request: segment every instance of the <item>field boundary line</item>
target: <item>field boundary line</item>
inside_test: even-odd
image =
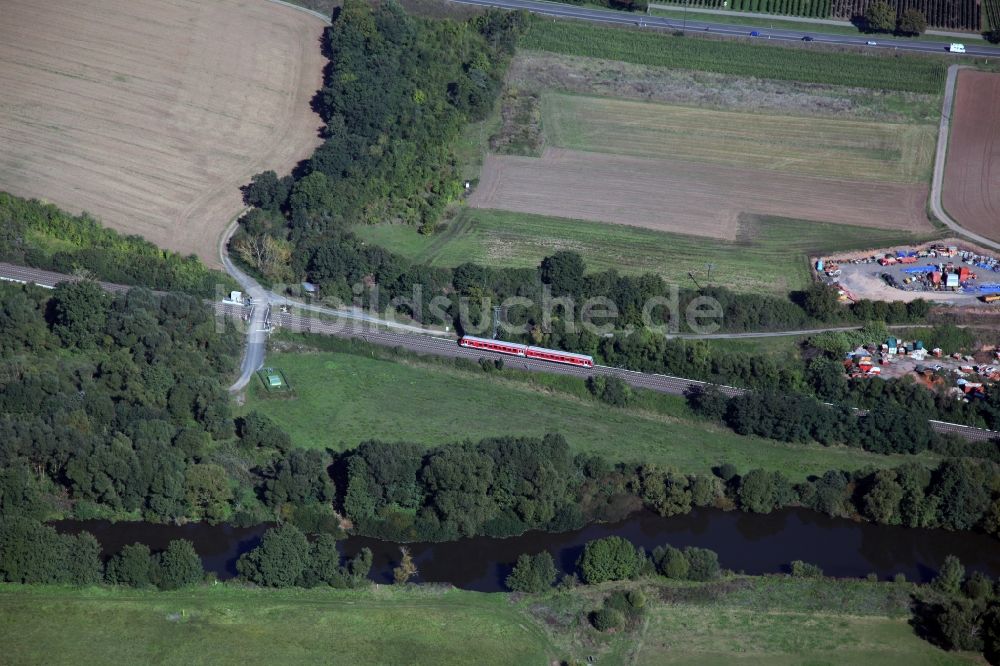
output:
[[[952,65],[948,68],[942,104],[942,108],[931,188],[931,209],[935,216],[950,229],[991,249],[1000,250],[1000,243],[989,239],[968,230],[963,227],[950,217],[944,209],[942,202],[943,183],[951,125],[951,118],[954,107],[954,99],[958,72],[963,69],[972,69],[966,66],[958,65]]]
[[[289,2],[282,0],[266,0],[269,2],[287,7],[307,13],[320,19],[328,26],[332,25],[331,17],[326,16],[320,12]]]

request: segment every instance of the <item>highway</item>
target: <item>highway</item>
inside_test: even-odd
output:
[[[753,38],[765,41],[790,42],[801,42],[804,36],[811,36],[814,44],[827,44],[859,47],[867,49],[945,54],[948,45],[940,42],[919,42],[897,39],[881,35],[867,35],[859,32],[857,36],[833,34],[807,30],[767,29],[756,26],[744,26],[691,19],[686,22],[686,31],[690,33],[700,32],[723,36],[749,38],[750,32],[757,31],[759,36]],[[541,0],[450,0],[454,3],[515,10],[521,9],[537,14],[551,17],[656,29],[680,30],[684,21],[678,19],[571,5]],[[992,46],[977,39],[965,44],[968,56],[1000,56],[1000,46]],[[876,41],[878,46],[867,46],[866,41]],[[957,59],[962,56],[953,54]],[[782,17],[775,16],[776,21]]]
[[[619,377],[631,386],[680,396],[695,388],[707,386],[706,382],[661,374],[647,373],[600,365],[587,369],[460,347],[454,337],[410,330],[384,330],[385,322],[369,315],[361,318],[354,312],[347,312],[346,317],[333,321],[294,312],[284,312],[271,307],[264,289],[251,278],[234,267],[223,251],[223,261],[235,271],[234,277],[247,285],[247,293],[264,293],[248,323],[248,345],[241,364],[241,375],[233,386],[242,389],[263,364],[268,332],[277,326],[298,332],[305,332],[357,339],[379,346],[405,349],[414,353],[477,360],[481,358],[502,359],[507,367],[527,371],[568,375],[584,378],[594,375]],[[78,280],[82,278],[0,262],[0,280],[36,285],[51,288],[60,282]],[[929,420],[936,432],[957,434],[970,441],[988,441],[1000,434],[987,430],[957,424]],[[249,308],[231,303],[211,302],[215,314],[237,320],[245,320]],[[746,389],[720,385],[721,393],[731,397],[745,393]],[[127,291],[130,287],[102,282],[101,287],[114,292]],[[340,314],[338,310],[327,310],[327,314]]]

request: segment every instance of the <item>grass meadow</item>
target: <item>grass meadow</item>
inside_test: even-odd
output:
[[[899,182],[920,182],[929,178],[937,128],[929,124],[882,123],[705,109],[614,98],[546,93],[542,98],[542,120],[547,142],[555,147],[656,159],[671,159],[816,176],[833,179]]]
[[[540,666],[570,659],[582,664],[592,655],[599,664],[875,664],[942,665],[979,663],[972,654],[943,652],[917,637],[907,621],[910,585],[846,580],[735,576],[711,583],[674,582],[661,579],[578,587],[570,591],[518,597],[433,588],[381,586],[357,590],[248,589],[232,585],[213,585],[173,592],[103,588],[71,588],[0,585],[0,631],[5,663],[85,666],[110,663],[205,664],[410,664],[419,665],[500,664]],[[584,619],[615,589],[643,588],[647,598],[645,619],[633,630],[600,634]]]
[[[433,236],[422,236],[409,226],[388,224],[354,228],[357,236],[400,254],[416,262],[451,268],[465,262],[507,267],[536,267],[544,257],[558,250],[572,250],[582,255],[590,271],[614,269],[624,274],[654,273],[678,285],[694,286],[688,273],[693,272],[700,284],[711,283],[740,291],[783,294],[809,285],[809,254],[865,249],[925,240],[923,236],[882,229],[784,219],[744,216],[740,240],[734,242],[628,226],[485,209],[462,209],[443,231]],[[714,264],[710,281],[705,265]]]
[[[730,462],[742,471],[757,467],[781,471],[796,480],[831,469],[856,469],[869,465],[880,467],[897,465],[913,457],[877,455],[843,447],[792,444],[738,435],[721,426],[698,419],[690,411],[682,397],[642,392],[632,407],[616,409],[589,396],[582,379],[509,370],[499,374],[485,374],[476,366],[467,370],[449,361],[436,362],[405,356],[393,357],[391,351],[364,348],[363,353],[294,351],[269,354],[269,364],[282,369],[294,389],[294,398],[269,397],[258,384],[250,391],[244,409],[262,412],[288,432],[297,447],[351,449],[366,440],[411,441],[430,446],[494,436],[540,436],[552,432],[562,433],[575,451],[600,454],[611,460],[669,465],[687,473],[706,473],[719,463]],[[318,342],[334,348],[350,348],[350,343],[330,340]],[[932,456],[922,455],[917,460],[932,461]],[[289,334],[285,338],[292,341],[303,339]]]
[[[389,588],[362,590],[287,590],[245,589],[221,586],[170,592],[134,590],[0,587],[0,636],[4,663],[88,666],[110,664],[348,664],[356,666],[383,664],[547,664],[556,654],[543,632],[502,596],[468,592]]]

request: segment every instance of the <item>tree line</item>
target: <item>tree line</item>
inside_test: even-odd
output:
[[[886,470],[861,469],[853,472],[834,470],[795,484],[780,472],[754,469],[741,474],[732,465],[723,464],[707,475],[685,474],[671,468],[648,464],[610,463],[598,455],[571,455],[564,439],[556,434],[541,438],[495,438],[427,449],[411,443],[368,442],[341,455],[333,465],[345,485],[338,505],[360,533],[398,541],[437,541],[477,535],[510,536],[532,529],[559,531],[580,527],[588,522],[621,516],[614,513],[632,497],[664,516],[687,514],[696,507],[732,508],[765,514],[786,507],[805,507],[834,517],[859,517],[879,524],[1000,532],[1000,466],[974,458],[948,458],[932,469],[917,461]]]
[[[53,205],[17,197],[0,191],[0,260],[71,275],[85,274],[95,279],[127,285],[141,286],[156,290],[184,292],[207,298],[215,298],[217,287],[226,290],[236,284],[227,275],[206,268],[195,255],[185,256],[161,249],[137,235],[122,235],[105,227],[85,213],[75,217]]]
[[[928,411],[920,406],[932,401],[931,394],[918,386],[909,385],[918,396],[913,402],[878,401],[869,411],[857,411],[848,406],[828,405],[811,396],[775,390],[771,388],[745,393],[731,398],[723,395],[715,385],[689,391],[687,398],[692,409],[703,417],[722,422],[741,435],[753,435],[788,442],[816,442],[825,446],[845,445],[883,454],[917,454],[930,450],[946,455],[987,459],[1000,464],[1000,449],[996,442],[984,441],[970,442],[957,435],[936,433],[928,421]]]

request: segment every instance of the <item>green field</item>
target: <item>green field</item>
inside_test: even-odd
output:
[[[442,232],[431,237],[418,234],[412,227],[401,225],[379,225],[354,228],[355,233],[365,240],[398,253],[418,263],[451,268],[467,261],[499,267],[536,267],[543,257],[559,250],[572,250],[582,255],[590,271],[615,269],[624,274],[655,273],[674,284],[693,286],[688,273],[693,271],[700,284],[709,283],[705,264],[714,264],[710,283],[742,291],[783,293],[809,285],[809,254],[865,249],[925,240],[896,231],[774,218],[745,217],[740,241],[732,242],[618,225],[484,209],[463,209]]]
[[[857,617],[846,614],[800,613],[777,610],[762,613],[754,610],[720,607],[692,608],[688,606],[665,606],[652,611],[642,650],[634,663],[639,665],[674,664],[689,664],[726,666],[734,663],[767,666],[802,664],[858,664],[891,666],[901,664],[974,664],[974,658],[945,653],[917,638],[905,618]]]
[[[685,160],[734,167],[771,170],[836,179],[899,182],[921,182],[929,178],[937,129],[934,125],[882,123],[704,109],[624,99],[547,93],[542,98],[543,124],[548,144],[563,148],[655,159]]]
[[[103,589],[75,590],[0,586],[0,661],[9,664],[70,664],[74,666],[114,664],[349,664],[353,666],[384,664],[545,664],[556,655],[542,631],[501,595],[383,587],[377,590],[250,590],[220,586],[168,593]]]
[[[523,48],[652,65],[764,78],[938,94],[943,88],[948,61],[942,56],[921,56],[862,53],[800,48],[727,40],[704,39],[690,34],[679,37],[660,32],[607,27],[568,21],[535,20],[522,40]]]
[[[269,354],[269,363],[281,368],[296,391],[295,398],[268,398],[258,386],[250,391],[245,409],[263,412],[289,433],[295,445],[346,450],[368,439],[407,440],[430,446],[469,439],[511,435],[540,436],[550,432],[562,433],[575,451],[598,453],[613,461],[632,461],[670,465],[689,473],[706,473],[715,465],[729,461],[742,471],[756,467],[779,470],[796,480],[831,469],[856,469],[866,465],[895,466],[913,457],[877,455],[850,448],[790,444],[743,436],[693,417],[682,397],[648,394],[647,403],[628,409],[614,408],[590,398],[581,380],[551,375],[514,373],[513,379],[438,363],[384,360],[351,353],[327,352],[281,352]]]
[[[571,629],[573,618],[598,606],[610,589],[636,586],[632,584],[614,584],[576,590],[572,595],[553,595],[534,604],[532,613],[551,628],[552,640],[567,654],[599,654],[598,663],[659,664],[751,664],[760,666],[802,664],[975,664],[975,655],[943,652],[917,637],[908,623],[909,586],[851,580],[803,580],[779,576],[730,578],[715,583],[695,584],[663,581],[645,588],[649,608],[642,626],[634,632],[588,642],[587,636]]]
[[[435,588],[378,586],[360,590],[277,590],[218,585],[173,592],[96,588],[79,589],[0,585],[0,634],[4,663],[86,666],[92,664],[347,664],[357,666],[372,664],[500,664],[544,666],[562,660],[595,657],[598,664],[907,664],[911,666],[977,663],[973,654],[945,653],[917,637],[907,623],[909,586],[857,581],[805,580],[774,576],[731,578],[703,584],[657,580],[601,585],[521,598]],[[599,634],[583,619],[614,589],[641,587],[648,598],[646,619],[633,631]]]

